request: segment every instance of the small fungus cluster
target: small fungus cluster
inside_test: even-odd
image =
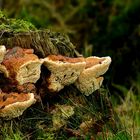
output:
[[[44,77],[47,91],[51,93],[58,92],[64,88],[64,87],[69,85],[74,84],[80,92],[88,96],[94,92],[95,90],[99,89],[102,84],[103,80],[102,76],[108,69],[111,62],[111,57],[96,57],[92,56],[87,58],[81,57],[74,58],[70,57],[66,57],[61,55],[49,55],[46,57],[41,59],[35,54],[33,49],[24,49],[19,47],[15,47],[11,49],[6,49],[5,45],[1,45],[0,48],[0,106],[0,117],[6,119],[10,119],[15,118],[23,114],[25,110],[37,101],[36,95],[38,94],[36,91],[36,84],[39,80],[42,72],[42,66],[46,68],[46,73],[49,73]]]

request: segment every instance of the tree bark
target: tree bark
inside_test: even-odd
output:
[[[67,36],[63,34],[52,32],[48,30],[40,31],[42,30],[36,30],[38,31],[34,31],[19,33],[14,33],[2,31],[0,31],[0,44],[2,44],[6,46],[6,48],[11,48],[17,46],[21,47],[22,48],[30,48],[34,49],[35,53],[36,54],[40,57],[45,57],[50,54],[59,54],[72,57],[76,57],[80,54],[75,50],[75,45],[74,47]]]

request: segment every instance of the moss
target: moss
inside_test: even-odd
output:
[[[10,32],[11,31],[8,25],[7,25],[3,23],[0,25],[0,31]]]
[[[12,20],[11,21],[11,25],[10,26],[13,31],[13,32],[17,33],[15,32],[26,32],[32,30],[36,30],[35,26],[32,24],[30,22],[18,19],[19,20],[14,19]]]
[[[22,32],[29,32],[31,29],[32,31],[36,30],[35,26],[32,24],[30,22],[19,19],[11,19],[7,18],[3,12],[1,10],[0,13],[0,31],[9,32],[17,33]]]
[[[23,48],[30,48],[34,49],[35,53],[40,57],[44,57],[48,55],[49,54],[59,54],[67,56],[71,56],[71,57],[79,55],[77,51],[76,52],[75,47],[70,41],[68,36],[62,33],[54,32],[49,30],[43,29],[45,30],[39,30],[32,24],[30,22],[19,19],[12,19],[5,16],[1,10],[0,13],[0,33],[1,37],[0,40],[0,44],[2,44],[6,45],[7,48],[11,48],[14,46],[19,46]]]

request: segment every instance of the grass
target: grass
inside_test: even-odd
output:
[[[132,140],[136,140],[140,139],[140,102],[139,98],[140,100],[140,95],[135,95],[132,89],[132,87],[128,92],[126,98],[121,100],[122,104],[116,107],[115,108],[115,109],[119,116],[127,132],[129,132],[132,137]]]
[[[140,95],[135,93],[135,91],[140,92],[134,86],[128,90],[128,89],[124,90],[124,86],[116,86],[120,91],[127,91],[125,98],[119,97],[119,94],[118,96],[120,100],[120,104],[116,104],[116,99],[112,98],[111,99],[113,106],[114,109],[116,113],[120,120],[119,121],[115,120],[115,123],[121,123],[121,127],[119,129],[118,124],[117,125],[118,128],[116,132],[113,131],[114,124],[109,125],[108,122],[104,125],[102,131],[96,134],[91,130],[95,128],[93,127],[95,124],[88,130],[88,132],[77,131],[82,121],[88,121],[91,117],[95,119],[95,123],[99,119],[101,119],[102,114],[106,114],[105,108],[103,108],[105,112],[102,112],[99,107],[100,105],[104,105],[104,103],[98,102],[98,106],[95,101],[95,99],[97,99],[95,95],[91,96],[90,95],[90,99],[84,96],[75,96],[75,94],[73,99],[72,95],[71,95],[67,97],[60,96],[61,102],[75,106],[76,110],[75,109],[76,114],[68,119],[67,121],[67,125],[65,125],[71,129],[72,129],[73,133],[77,133],[77,135],[69,135],[67,132],[66,127],[63,127],[56,131],[55,131],[51,128],[52,126],[52,116],[37,105],[29,109],[24,113],[22,117],[9,121],[5,121],[1,120],[0,125],[0,139],[3,140],[31,140],[29,139],[38,140],[56,140],[54,139],[61,140],[77,140],[81,139],[90,140],[96,139],[97,140],[133,140],[139,140],[140,138]],[[84,106],[80,106],[80,102],[83,102],[88,104]],[[107,90],[101,89],[101,91],[104,95]],[[98,125],[95,127],[98,128]],[[30,113],[30,117],[28,117],[29,115]],[[102,96],[105,97],[107,96]]]

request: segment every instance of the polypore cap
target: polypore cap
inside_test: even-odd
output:
[[[85,58],[86,63],[86,67],[80,75],[77,80],[76,79],[75,85],[80,91],[81,92],[86,95],[88,96],[94,92],[95,90],[99,89],[102,84],[103,80],[103,77],[99,77],[102,75],[107,71],[111,62],[111,58],[109,56],[105,57],[100,57],[90,56],[92,57]]]
[[[11,93],[7,94],[5,93],[1,93],[0,96],[0,117],[5,118],[3,119],[9,120],[13,118],[15,118],[23,114],[24,111],[29,107],[36,102],[36,98],[35,100],[34,95],[33,93],[19,93],[21,94],[15,93]]]
[[[48,69],[51,73],[50,77],[47,80],[49,87],[48,85],[48,89],[55,92],[56,90],[57,92],[59,91],[63,88],[65,87],[63,86],[69,85],[75,82],[77,78],[78,78],[80,74],[84,69],[86,64],[84,59],[83,57],[77,58],[72,58],[59,55],[49,55],[48,57],[44,59],[44,64]]]
[[[6,52],[6,49],[4,45],[0,45],[0,64],[3,60],[4,56]]]

